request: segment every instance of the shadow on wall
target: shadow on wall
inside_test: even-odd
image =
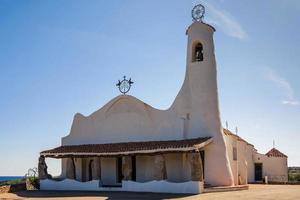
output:
[[[124,192],[97,192],[75,191],[23,191],[21,192],[16,192],[15,194],[21,197],[28,198],[47,198],[68,197],[98,197],[99,199],[108,200],[121,200],[132,199],[141,200],[139,199],[148,200],[153,200],[172,199],[195,196],[191,194],[177,194],[155,193],[146,193]]]

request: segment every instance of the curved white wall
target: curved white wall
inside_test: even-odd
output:
[[[213,37],[214,29],[205,23],[195,22],[187,30],[188,39],[187,54],[187,63],[185,80],[181,89],[170,109],[164,111],[156,109],[131,96],[120,95],[112,100],[102,108],[91,115],[86,117],[80,114],[75,115],[70,134],[62,139],[62,145],[68,145],[102,143],[110,143],[136,141],[163,140],[168,140],[205,137],[209,136],[213,137],[213,142],[205,148],[205,180],[208,184],[215,185],[233,185],[233,177],[227,155],[227,151],[221,127],[218,101],[216,64],[215,59]],[[195,41],[200,41],[203,47],[204,61],[191,63],[192,55],[192,47]]]
[[[171,110],[164,111],[158,110],[129,95],[120,95],[112,100],[102,108],[86,118],[80,114],[75,115],[70,134],[62,140],[63,145],[102,143],[111,143],[124,142],[139,141],[162,140],[183,139],[183,119]]]
[[[220,118],[218,99],[217,76],[215,56],[214,49],[213,34],[215,30],[210,26],[206,24],[198,22],[194,22],[187,30],[188,39],[187,56],[187,65],[185,81],[171,108],[175,110],[179,115],[184,116],[188,114],[190,117],[188,137],[202,137],[209,136],[213,137],[213,143],[205,148],[206,163],[205,164],[205,181],[213,185],[233,185],[233,177],[229,162],[222,128]],[[192,62],[193,47],[196,42],[201,42],[203,46],[203,61],[197,62]]]

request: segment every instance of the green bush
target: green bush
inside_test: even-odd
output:
[[[289,173],[289,178],[288,176],[289,180],[289,181],[294,182],[300,182],[300,173]]]
[[[33,183],[38,182],[39,179],[36,177],[30,177],[29,180],[32,184]]]
[[[22,183],[26,181],[23,179],[18,179],[16,180],[4,181],[0,183],[0,186],[7,185],[12,185]]]
[[[34,190],[37,189],[39,189],[39,179],[36,177],[29,177],[28,179],[31,185],[33,186]],[[29,189],[29,190],[33,190],[31,189],[33,188]]]

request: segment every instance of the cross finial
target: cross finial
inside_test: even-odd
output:
[[[134,83],[131,79],[131,77],[128,81],[126,78],[126,76],[123,76],[123,80],[121,82],[119,79],[116,85],[119,89],[120,92],[124,95],[129,92],[130,89],[132,84]]]
[[[202,22],[202,21],[204,17],[205,11],[205,7],[203,5],[199,4],[195,6],[194,7],[192,10],[192,15],[193,21],[198,21]]]

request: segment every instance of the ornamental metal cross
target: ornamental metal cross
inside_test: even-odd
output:
[[[124,95],[129,92],[130,89],[132,84],[134,83],[131,79],[131,77],[128,81],[126,78],[126,76],[124,76],[122,81],[118,80],[118,83],[116,85],[121,93]]]

